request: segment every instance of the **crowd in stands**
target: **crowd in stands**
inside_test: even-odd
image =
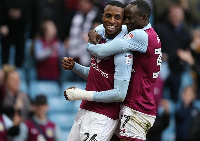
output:
[[[54,136],[56,141],[61,141],[66,139],[71,127],[75,115],[79,106],[80,102],[66,102],[62,92],[67,88],[73,86],[84,88],[86,83],[84,80],[70,71],[64,71],[61,67],[61,60],[63,56],[72,57],[77,62],[85,66],[90,66],[90,55],[85,49],[88,39],[87,35],[90,30],[102,23],[102,9],[109,0],[10,0],[0,0],[0,113],[0,139],[19,141],[26,140],[28,136],[32,135],[30,130],[31,126],[37,121],[42,130],[48,129],[48,132],[35,133],[40,138],[52,139]],[[200,34],[200,0],[146,0],[151,7],[152,11],[150,22],[159,36],[162,46],[162,62],[160,74],[154,89],[156,105],[157,105],[157,118],[155,123],[147,135],[147,141],[197,141],[200,137]],[[125,4],[129,4],[132,0],[118,0]]]

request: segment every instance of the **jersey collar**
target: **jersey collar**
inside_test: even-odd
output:
[[[152,27],[150,23],[148,25],[143,28],[143,30],[146,30]]]

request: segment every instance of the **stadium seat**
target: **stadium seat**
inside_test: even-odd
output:
[[[72,114],[60,113],[50,113],[52,114],[48,114],[49,119],[56,124],[62,129],[60,130],[68,130],[68,132],[71,128],[73,124],[74,120],[76,116],[76,114]]]
[[[17,72],[18,72],[20,76],[20,80],[26,80],[26,73],[25,69],[20,68],[22,69],[18,68],[17,68]]]
[[[43,94],[47,96],[48,97],[58,96],[60,91],[60,87],[58,83],[55,81],[46,81],[34,80],[30,82],[30,97],[33,98],[37,95],[39,94]]]
[[[48,101],[49,109],[48,113],[60,113],[58,112],[62,113],[66,112],[67,113],[71,113],[76,109],[74,105],[74,101],[67,101],[64,96],[58,96],[54,97],[48,97]]]
[[[21,80],[20,83],[20,91],[24,92],[26,95],[28,92],[28,86],[26,81],[25,80]]]
[[[30,68],[32,69],[29,69],[27,73],[28,81],[35,80],[37,80],[37,73],[35,68]]]
[[[67,141],[68,136],[70,132],[70,130],[62,130],[62,141]]]
[[[194,102],[194,106],[199,109],[200,112],[200,100],[195,100]]]

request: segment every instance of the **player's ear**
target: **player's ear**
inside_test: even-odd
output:
[[[142,21],[146,21],[148,19],[147,15],[143,15],[142,17]]]

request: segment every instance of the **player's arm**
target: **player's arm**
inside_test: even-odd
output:
[[[62,62],[62,68],[65,70],[71,70],[84,79],[87,80],[88,75],[89,73],[90,67],[86,67],[79,64],[74,61],[73,58],[67,57],[63,57]]]
[[[114,89],[110,90],[97,92],[93,91],[88,91],[75,88],[69,89],[65,91],[65,97],[69,100],[71,101],[76,100],[86,100],[100,102],[106,102],[104,103],[113,102],[121,102],[123,101],[125,97],[127,92],[130,79],[131,75],[132,66],[133,62],[133,58],[132,53],[120,53],[122,54],[117,54],[114,59],[115,65],[114,85]]]
[[[114,39],[111,41],[107,43],[103,44],[99,44],[93,45],[95,44],[88,43],[86,47],[87,51],[88,51],[93,55],[99,58],[104,58],[111,55],[128,51],[137,51],[141,53],[145,53],[147,49],[148,43],[148,36],[146,32],[144,30],[140,29],[135,29],[137,30],[132,31],[127,34],[122,38],[118,38]]]
[[[79,64],[75,62],[74,68],[71,70],[74,72],[82,78],[86,80],[87,80],[90,68],[91,67],[86,67]]]
[[[133,57],[132,53],[128,52],[124,53],[116,54],[114,58],[115,67],[114,82],[114,89],[106,91],[96,92],[94,92],[93,99],[94,101],[99,102],[123,102],[126,96],[128,88],[131,75],[132,68],[133,62]]]

